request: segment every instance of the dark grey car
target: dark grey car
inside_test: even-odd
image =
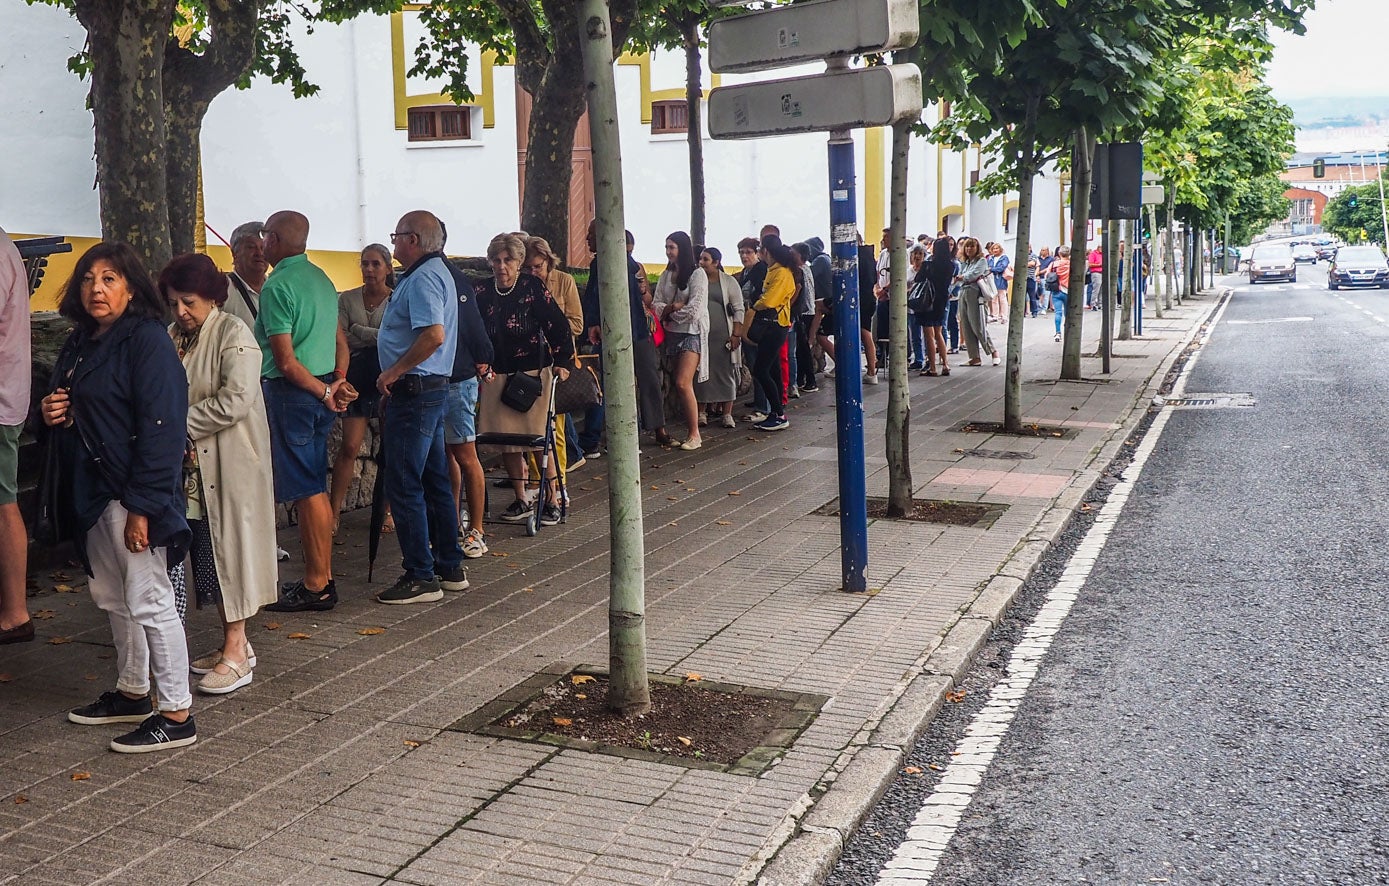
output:
[[[1375,287],[1389,289],[1389,265],[1383,251],[1377,246],[1341,246],[1333,257],[1328,272],[1328,289],[1335,290],[1343,287]]]

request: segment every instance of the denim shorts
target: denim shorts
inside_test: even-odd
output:
[[[474,442],[477,438],[476,421],[479,381],[476,377],[449,384],[445,418],[445,445],[456,445]]]
[[[23,429],[22,425],[8,426],[0,424],[0,505],[12,504],[17,501],[18,487],[17,479],[19,438]]]
[[[365,418],[369,419],[378,417],[381,396],[378,390],[373,389],[369,391],[359,391],[359,397],[349,404],[343,416],[349,418]]]
[[[280,503],[299,501],[327,492],[328,460],[327,442],[337,414],[311,393],[281,378],[262,380],[270,432],[275,500]]]
[[[697,354],[702,353],[701,338],[697,333],[683,333],[666,331],[665,346],[670,354],[674,356],[686,351]]]

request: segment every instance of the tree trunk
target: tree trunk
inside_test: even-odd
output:
[[[633,351],[628,300],[618,108],[613,71],[613,48],[606,0],[583,0],[580,39],[584,75],[579,85],[587,94],[592,139],[601,309],[610,507],[609,708],[625,718],[647,713],[651,706],[647,673],[644,616],[644,534]]]
[[[1137,226],[1132,219],[1125,223],[1128,228],[1128,253],[1123,269],[1115,269],[1119,272],[1120,316],[1118,340],[1131,340],[1133,336],[1133,307],[1136,296],[1135,285],[1136,285],[1135,270],[1139,257]]]
[[[534,93],[528,131],[524,191],[521,210],[521,228],[531,235],[545,237],[556,255],[567,257],[573,146],[576,127],[583,113],[585,100],[583,69],[580,59],[556,53],[542,76]]]
[[[1159,280],[1159,276],[1165,263],[1163,259],[1161,245],[1161,234],[1158,228],[1156,210],[1155,206],[1150,204],[1148,208],[1148,221],[1152,245],[1150,250],[1152,263],[1150,269],[1152,274],[1151,293],[1154,309],[1154,315],[1156,319],[1163,319],[1163,302],[1156,291]]]
[[[1033,195],[1037,164],[1033,146],[1036,114],[1041,99],[1029,99],[1024,125],[1019,140],[1027,154],[1026,161],[1017,163],[1018,173],[1017,236],[1014,253],[1010,263],[1014,276],[1009,287],[1009,300],[1003,424],[1005,432],[1018,433],[1023,429],[1022,408],[1022,355],[1027,298],[1026,293],[1027,267],[1030,245]]]
[[[908,258],[903,245],[906,237],[905,218],[907,199],[909,147],[911,135],[910,122],[902,121],[893,124],[893,145],[891,161],[891,192],[890,221],[891,275],[888,376],[888,403],[886,437],[886,454],[889,472],[888,517],[902,518],[912,512],[913,487],[910,466],[910,395],[908,373],[908,327],[907,290]]]
[[[699,37],[699,22],[697,18],[685,20],[682,25],[686,63],[687,136],[691,209],[690,236],[697,249],[706,244],[706,206],[702,135],[702,99],[701,74],[702,68]]]
[[[1113,355],[1115,309],[1115,301],[1118,290],[1119,275],[1118,270],[1118,242],[1120,238],[1120,226],[1118,221],[1107,218],[1104,222],[1105,238],[1104,243],[1103,298],[1101,315],[1104,325],[1102,332],[1102,354]]]
[[[1177,300],[1176,304],[1180,305],[1181,293],[1177,286],[1177,279],[1178,269],[1176,260],[1175,239],[1175,186],[1169,185],[1167,192],[1165,240],[1166,256],[1168,264],[1167,279],[1168,286],[1164,298],[1165,307],[1169,309],[1173,306],[1172,297],[1175,293]]]
[[[173,5],[167,0],[76,0],[73,11],[89,35],[87,47],[92,61],[91,105],[94,119],[96,164],[103,240],[128,242],[152,270],[161,269],[171,256],[165,165],[166,136],[161,73],[165,44],[172,22]]]
[[[211,40],[199,55],[180,45],[176,38],[167,37],[162,65],[163,96],[166,127],[166,181],[170,234],[173,254],[178,255],[194,251],[198,236],[197,194],[200,164],[200,129],[206,113],[213,99],[235,83],[250,67],[254,58],[259,3],[230,0],[213,0],[206,5]]]
[[[1083,127],[1076,131],[1071,196],[1073,219],[1071,241],[1071,264],[1064,331],[1060,379],[1076,381],[1082,379],[1081,364],[1081,340],[1083,331],[1085,278],[1088,272],[1086,258],[1089,206],[1096,138]]]

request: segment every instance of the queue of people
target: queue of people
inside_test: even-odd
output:
[[[382,486],[401,553],[401,576],[374,597],[391,605],[436,601],[469,587],[465,561],[487,554],[486,489],[477,436],[551,422],[556,459],[528,460],[525,447],[501,447],[512,501],[496,515],[502,523],[528,520],[540,487],[546,490],[540,525],[563,519],[562,474],[602,455],[603,409],[600,401],[580,414],[549,415],[550,392],[588,354],[601,361],[602,308],[596,255],[582,294],[547,242],[523,233],[497,234],[486,248],[490,277],[473,282],[444,256],[444,222],[427,211],[406,212],[390,233],[391,247],[371,243],[360,254],[362,285],[341,293],[308,257],[309,219],[289,210],[233,231],[231,272],[221,273],[209,257],[193,254],[176,257],[155,278],[128,245],[102,242],[82,254],[59,304],[74,325],[42,398],[39,413],[62,476],[44,478],[69,490],[58,521],[68,527],[96,604],[108,613],[117,654],[116,686],[67,718],[78,725],[138,724],[110,748],[131,753],[183,746],[196,740],[191,693],[229,694],[250,684],[259,660],[247,635],[246,621],[258,611],[321,612],[336,607],[333,539],[370,418],[380,416]],[[737,428],[736,403],[749,394],[751,411],[741,417],[762,432],[789,428],[788,401],[818,390],[824,354],[833,360],[836,301],[829,258],[818,238],[787,246],[774,225],[737,244],[741,267],[731,274],[717,249],[673,231],[664,242],[667,266],[652,285],[626,237],[628,298],[641,426],[653,443],[694,452],[703,446],[702,427]],[[987,329],[989,313],[1004,313],[1010,276],[973,238],[927,238],[910,249],[912,357],[923,376],[949,376],[962,329],[970,365],[1000,361]],[[23,599],[23,558],[14,556],[12,430],[23,424],[28,388],[0,387],[0,643],[23,642],[34,636]],[[194,606],[217,609],[223,635],[217,648],[190,657],[183,626],[182,565],[191,569]],[[298,525],[302,578],[278,584],[276,505],[288,505]],[[15,362],[28,293],[1,301],[0,362]],[[875,383],[887,321],[864,309],[865,382]],[[0,296],[19,290],[12,260],[0,249]],[[666,428],[666,386],[686,436],[677,441]],[[875,266],[873,285],[852,294],[870,299],[891,283]],[[329,436],[341,424],[341,445],[330,461]],[[1005,280],[1003,309],[994,301],[1000,275]]]

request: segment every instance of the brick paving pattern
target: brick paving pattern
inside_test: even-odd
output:
[[[133,757],[108,752],[105,743],[119,728],[72,726],[62,714],[112,686],[113,661],[108,624],[84,593],[41,592],[30,607],[52,610],[37,643],[0,649],[0,884],[146,883],[247,884],[721,884],[751,879],[901,691],[901,686],[1064,490],[1093,476],[1092,460],[1158,367],[1209,304],[1198,300],[1174,311],[1141,341],[1121,342],[1108,383],[1058,383],[1059,351],[1048,318],[1026,321],[1024,413],[1030,421],[1075,428],[1074,439],[1018,438],[947,430],[966,420],[1000,420],[1003,368],[958,366],[950,378],[912,378],[912,469],[919,497],[1009,505],[990,529],[876,521],[870,527],[868,576],[873,596],[839,593],[838,519],[811,514],[837,495],[832,384],[790,405],[791,430],[777,434],[708,428],[698,453],[643,449],[649,658],[651,670],[830,696],[831,702],[779,763],[754,779],[450,731],[452,723],[552,662],[604,664],[607,653],[607,518],[602,459],[572,475],[570,521],[528,540],[518,527],[492,524],[492,555],[469,563],[473,589],[428,606],[382,607],[369,598],[394,575],[395,542],[386,536],[375,587],[365,583],[365,513],[347,515],[335,565],[342,603],[331,613],[258,615],[249,626],[260,664],[252,685],[230,696],[195,698],[199,743],[177,751]],[[888,385],[865,388],[869,495],[886,495],[888,482],[882,439]],[[194,655],[221,642],[215,612],[190,612],[188,634]],[[977,447],[1030,453],[1035,458],[983,462],[960,451]],[[1088,352],[1098,331],[1094,314],[1086,315]],[[1098,360],[1087,358],[1085,374],[1098,377]]]

